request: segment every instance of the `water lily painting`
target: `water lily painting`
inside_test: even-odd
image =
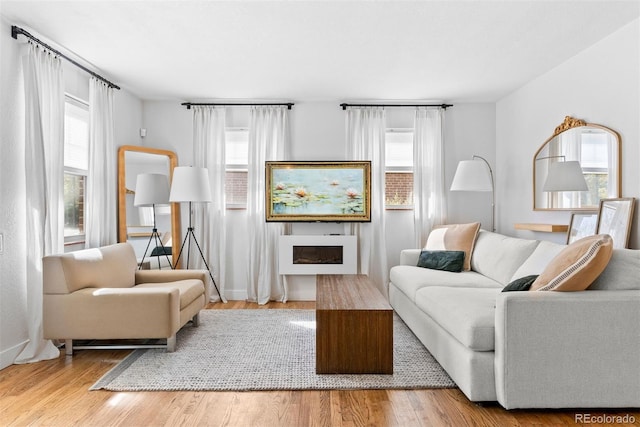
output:
[[[317,221],[328,222],[358,221],[363,222],[370,222],[370,161],[300,162],[290,161],[288,162],[266,162],[266,221],[311,222]]]

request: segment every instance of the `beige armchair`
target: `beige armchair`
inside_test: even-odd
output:
[[[83,250],[64,254],[43,257],[43,302],[44,338],[65,341],[66,354],[71,355],[74,349],[92,349],[105,347],[94,345],[74,346],[73,340],[166,339],[166,345],[112,345],[108,348],[166,347],[168,352],[175,351],[177,331],[191,320],[194,327],[199,325],[199,312],[209,300],[207,270],[137,270],[137,260],[132,246],[126,242],[100,248]]]

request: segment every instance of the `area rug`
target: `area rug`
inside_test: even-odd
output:
[[[456,386],[446,373],[397,315],[394,315],[394,375],[373,374],[359,375],[319,375],[315,373],[315,310],[272,309],[242,310],[218,310],[203,310],[200,315],[201,323],[199,327],[186,326],[177,334],[177,350],[171,354],[162,349],[136,350],[94,384],[90,390],[133,391],[174,391],[185,390],[196,391],[213,390],[217,391],[355,389],[395,389],[450,388]]]

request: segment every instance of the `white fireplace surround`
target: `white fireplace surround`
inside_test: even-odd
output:
[[[284,235],[279,237],[279,274],[298,275],[335,274],[357,274],[357,237],[349,235]],[[320,247],[325,246],[342,246],[342,264],[294,264],[294,246],[316,246]]]

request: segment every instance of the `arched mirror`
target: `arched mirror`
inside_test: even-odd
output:
[[[164,246],[171,249],[169,254],[157,247],[155,239],[151,239],[154,220],[153,206],[137,206],[134,204],[138,174],[165,174],[169,183],[174,169],[177,165],[177,155],[171,151],[138,146],[121,146],[118,151],[118,241],[131,243],[140,262],[148,246],[149,246],[142,268],[170,268],[169,264],[173,262],[171,254],[177,254],[180,248],[181,239],[180,234],[180,212],[178,203],[155,207],[155,220],[159,238]]]
[[[600,199],[621,197],[621,139],[617,132],[605,126],[593,124],[567,116],[562,124],[557,127],[551,137],[545,141],[535,154],[533,162],[533,210],[598,210]]]

